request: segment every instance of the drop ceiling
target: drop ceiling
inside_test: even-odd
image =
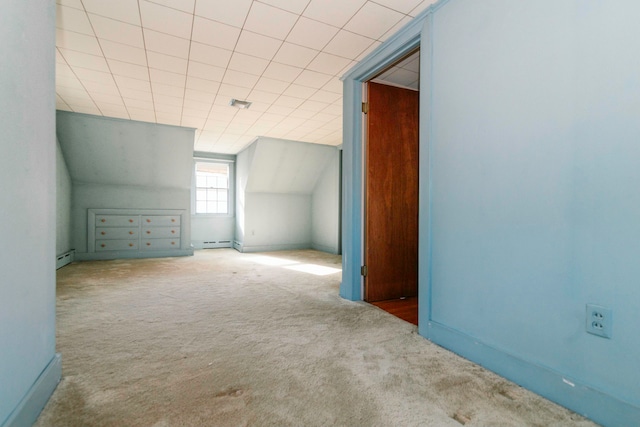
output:
[[[196,128],[195,150],[231,154],[239,152],[258,136],[262,136],[338,146],[342,143],[342,84],[339,77],[435,0],[57,0],[56,73],[57,109],[109,117]],[[379,78],[402,86],[416,87],[418,79],[417,59],[406,60]],[[232,99],[251,101],[250,109],[239,109],[228,105]]]

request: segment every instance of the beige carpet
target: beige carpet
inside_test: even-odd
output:
[[[342,300],[338,295],[340,257],[313,251],[280,252],[264,254],[241,254],[231,249],[197,251],[194,257],[74,263],[58,271],[58,349],[63,355],[63,379],[35,426],[338,426],[590,426],[594,424],[419,337],[415,327],[367,304]]]

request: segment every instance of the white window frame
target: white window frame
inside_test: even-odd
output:
[[[235,164],[234,160],[210,158],[194,158],[192,170],[191,208],[192,216],[203,217],[235,217]],[[196,213],[196,165],[199,163],[204,163],[227,164],[229,173],[228,180],[228,196],[227,200],[228,206],[227,213]]]

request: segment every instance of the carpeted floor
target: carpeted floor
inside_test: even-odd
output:
[[[57,350],[62,353],[63,379],[35,426],[151,426],[462,426],[595,426],[581,417],[523,389],[425,340],[416,333],[416,327],[365,303],[345,301],[338,296],[340,257],[313,251],[242,254],[230,249],[200,250],[192,257],[75,263],[58,270]]]

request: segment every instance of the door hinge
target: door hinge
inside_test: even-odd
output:
[[[365,277],[366,277],[368,272],[368,267],[366,265],[362,265],[364,266],[361,266],[361,275]]]
[[[362,113],[367,114],[369,110],[369,103],[367,102],[362,102]]]

